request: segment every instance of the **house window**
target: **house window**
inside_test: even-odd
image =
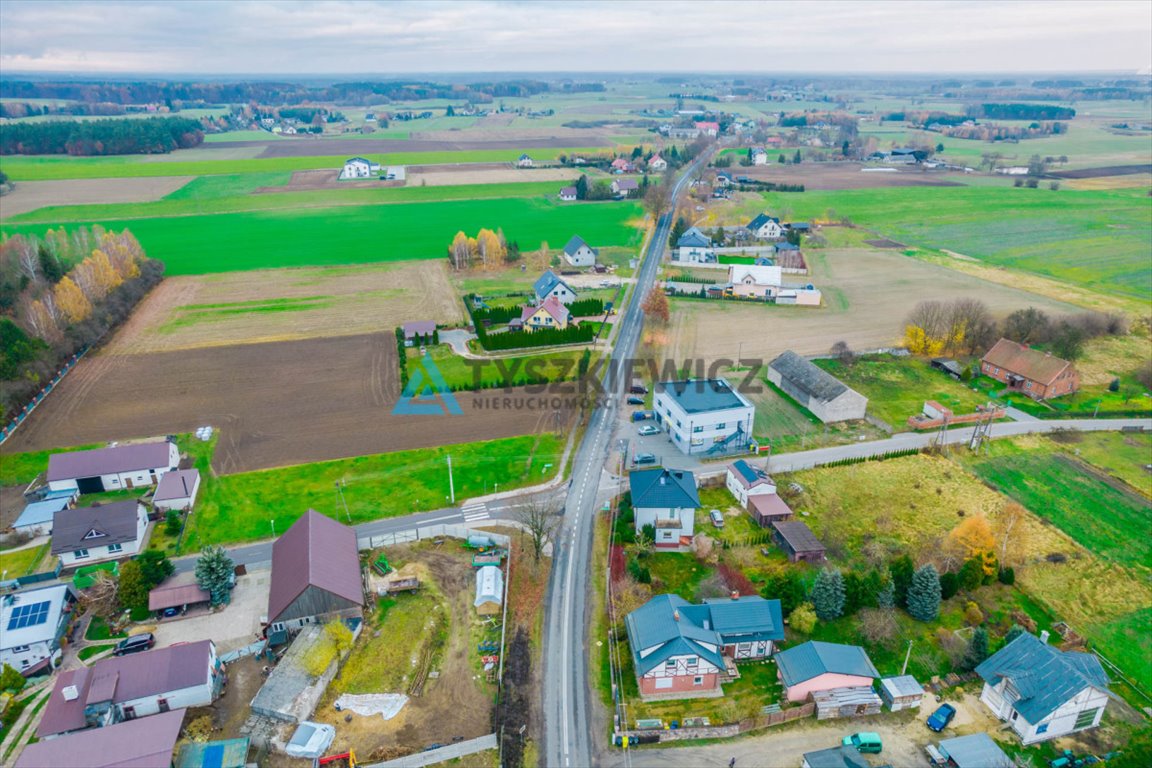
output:
[[[23,653],[29,651],[29,646],[25,645],[20,646],[16,646],[11,648],[11,653]]]
[[[715,429],[721,430],[726,428],[726,423],[721,422],[723,423],[718,423],[715,425]]]
[[[1016,721],[1019,715],[1018,711],[1013,710],[1010,719],[1014,722]]]
[[[694,667],[698,666],[699,658],[696,656],[690,656],[686,662],[688,667]]]
[[[26,668],[30,665],[28,660],[26,659],[22,659],[21,662],[21,666],[22,668]]]
[[[118,543],[110,544],[107,548],[109,553],[118,553],[122,551],[122,545]]]
[[[695,676],[693,680],[693,686],[703,686],[703,676]]]
[[[693,432],[696,433],[700,433],[704,430],[702,426],[696,426],[694,427],[693,428]]]
[[[1074,726],[1076,730],[1091,726],[1095,722],[1099,709],[1097,708],[1090,709],[1081,711],[1077,716]]]
[[[666,671],[674,671],[676,667],[676,661],[673,659],[671,659],[666,661],[665,665]]]
[[[83,559],[89,557],[89,553],[87,549],[80,549],[73,552],[74,559]]]
[[[117,478],[113,478],[110,482],[114,485],[118,485],[119,483],[119,479]]]
[[[127,706],[123,708],[123,714],[124,720],[131,720],[135,719],[136,715],[135,708],[132,706]]]
[[[1042,734],[1047,732],[1049,723],[1043,723],[1036,728],[1036,734]]]

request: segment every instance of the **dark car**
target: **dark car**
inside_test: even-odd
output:
[[[929,716],[926,721],[927,726],[934,732],[942,732],[949,724],[956,715],[956,710],[954,706],[945,702]]]
[[[180,609],[176,607],[170,607],[163,610],[162,615],[163,618],[169,618],[174,617],[180,614]]]
[[[143,633],[141,634],[129,637],[119,642],[113,651],[114,656],[120,656],[132,653],[149,650],[155,643],[155,637],[150,633]]]
[[[634,383],[630,386],[629,391],[630,393],[640,395],[645,395],[648,391],[646,387],[641,383]]]
[[[644,405],[645,401],[643,397],[633,395],[628,397],[626,401],[628,405]]]

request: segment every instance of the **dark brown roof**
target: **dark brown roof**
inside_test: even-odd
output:
[[[1049,384],[1071,366],[1070,362],[1054,356],[1002,338],[983,357],[984,362],[1038,383]]]
[[[755,514],[761,517],[771,517],[790,516],[792,512],[791,508],[776,494],[760,494],[749,496],[749,504],[752,508]]]
[[[803,521],[783,521],[771,523],[794,553],[822,552],[826,549]]]
[[[193,687],[207,682],[213,650],[210,639],[123,656],[101,659],[92,666],[61,673],[55,683],[36,733],[39,738],[85,728],[84,710],[86,705],[104,701],[118,703]],[[75,688],[75,696],[64,694],[71,687]]]
[[[48,481],[66,480],[140,470],[169,467],[170,454],[168,441],[161,441],[118,446],[91,450],[52,454],[49,458],[47,477]]]
[[[413,321],[403,324],[402,327],[405,339],[412,339],[416,336],[430,336],[436,329],[436,325],[435,321]]]
[[[52,543],[51,553],[58,554],[88,548],[135,541],[138,534],[138,500],[127,500],[89,507],[60,510],[53,516]]]
[[[153,502],[189,498],[199,482],[199,472],[196,468],[186,470],[175,470],[165,473],[159,481],[153,497]]]
[[[172,577],[151,590],[149,594],[149,610],[156,611],[171,607],[181,607],[187,604],[194,604],[204,602],[208,602],[211,598],[210,594],[196,583],[194,573],[186,572]]]
[[[178,738],[186,710],[179,709],[100,728],[96,728],[43,741],[25,747],[13,768],[59,768],[64,765],[73,768],[171,768],[172,753]]]
[[[363,598],[358,550],[355,531],[311,509],[285,532],[273,545],[271,582],[269,598],[268,621],[273,623],[305,589],[312,585],[362,606]]]

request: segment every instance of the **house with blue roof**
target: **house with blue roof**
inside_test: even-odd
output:
[[[538,301],[542,302],[550,297],[554,297],[561,303],[567,305],[576,300],[576,292],[561,278],[551,270],[546,270],[537,280],[534,285],[534,292]]]
[[[743,508],[748,508],[750,497],[758,495],[768,495],[776,493],[776,484],[763,468],[753,464],[744,459],[739,459],[727,466],[726,481],[726,487]]]
[[[700,503],[695,476],[690,471],[664,468],[649,469],[630,473],[629,482],[637,534],[648,525],[654,529],[654,543],[657,548],[677,548],[690,545],[694,532],[695,515]]]
[[[746,451],[751,439],[755,408],[747,398],[731,386],[724,378],[659,382],[656,386],[654,402],[655,419],[677,448],[685,454],[723,456]]]
[[[1026,745],[1059,737],[1098,726],[1111,694],[1108,689],[1109,679],[1096,656],[1089,653],[1061,650],[1048,644],[1046,631],[1039,638],[1029,633],[1022,634],[979,665],[975,670],[985,682],[980,698],[999,719],[1008,723]]]
[[[735,661],[767,658],[774,652],[776,643],[784,639],[784,626],[780,602],[753,595],[705,600],[704,604],[692,604],[674,594],[654,596],[650,601],[624,618],[641,699],[650,700],[723,696],[722,684],[740,676]]]
[[[78,498],[79,492],[75,489],[67,489],[58,491],[49,491],[38,499],[28,503],[12,525],[15,532],[35,537],[51,533],[53,520],[56,513],[71,508]]]
[[[871,688],[874,680],[880,676],[864,649],[860,646],[814,641],[809,641],[776,654],[778,674],[788,701],[797,702],[806,701],[812,694],[836,689],[862,687]]]
[[[690,227],[678,239],[672,253],[675,261],[686,264],[717,264],[717,257],[711,238],[704,234],[698,227]]]
[[[783,237],[784,230],[778,218],[769,216],[765,213],[761,213],[752,220],[746,227],[748,231],[753,237],[763,240],[773,240]]]

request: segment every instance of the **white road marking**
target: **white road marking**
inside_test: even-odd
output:
[[[490,515],[486,510],[485,512],[469,515],[464,515],[465,522],[475,522],[490,519]]]

